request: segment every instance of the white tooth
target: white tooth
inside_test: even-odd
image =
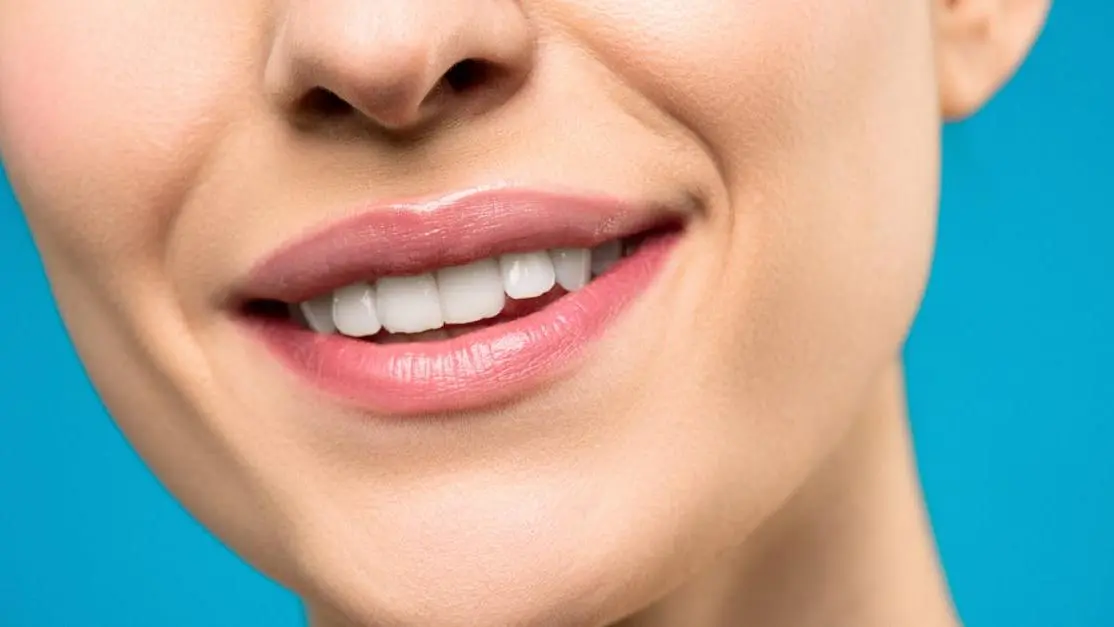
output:
[[[593,275],[597,276],[602,274],[613,265],[621,258],[621,242],[618,240],[612,240],[594,248],[591,252],[591,270]]]
[[[554,249],[549,252],[555,270],[556,282],[569,292],[575,291],[585,286],[591,278],[591,265],[592,255],[589,249],[577,248],[579,249]]]
[[[332,294],[329,294],[307,301],[300,303],[300,309],[310,328],[316,332],[322,334],[332,334],[337,330],[333,320],[332,313],[333,299]]]
[[[486,259],[466,265],[446,268],[437,271],[436,278],[440,298],[441,310],[444,322],[451,324],[465,324],[496,316],[502,311],[505,303],[504,289],[498,262],[494,259]]]
[[[340,289],[334,292],[332,314],[335,325],[340,333],[352,337],[366,337],[374,335],[382,328],[376,311],[374,287],[366,283],[358,283]]]
[[[438,289],[433,273],[407,277],[385,277],[378,280],[375,287],[376,297],[376,309],[383,328],[392,333],[417,333],[439,328],[443,326]]]
[[[556,279],[554,267],[546,251],[525,253],[513,253],[502,255],[499,259],[499,264],[502,275],[503,287],[507,295],[513,299],[528,299],[543,295],[552,289]]]
[[[304,313],[302,304],[288,304],[287,306],[291,319],[296,322],[301,326],[306,327],[310,326]]]

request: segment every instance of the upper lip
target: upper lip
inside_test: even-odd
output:
[[[458,265],[506,253],[534,251],[552,248],[587,248],[685,219],[685,207],[659,203],[636,203],[608,196],[513,188],[471,190],[430,200],[393,202],[357,208],[352,216],[313,230],[308,234],[282,244],[252,267],[235,291],[241,301],[272,300],[295,304],[359,281],[372,281],[383,276],[405,276]]]

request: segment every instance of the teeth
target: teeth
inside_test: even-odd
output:
[[[503,310],[505,302],[504,286],[498,263],[495,259],[486,259],[466,265],[441,269],[435,274],[440,297],[441,312],[445,323],[454,324],[465,324],[496,316]]]
[[[333,296],[332,313],[333,319],[338,331],[342,334],[353,337],[368,337],[374,335],[382,328],[376,310],[376,297],[374,288],[366,283],[358,283],[337,290]]]
[[[556,280],[563,288],[570,292],[578,290],[583,287],[591,280],[591,264],[592,258],[591,251],[587,249],[555,249],[550,251],[550,256],[555,270]]]
[[[509,298],[521,300],[541,296],[552,289],[556,281],[554,266],[549,256],[545,251],[526,253],[514,253],[503,255],[499,258],[499,265],[501,270],[504,290]]]
[[[287,306],[289,314],[292,320],[296,322],[301,326],[308,329],[310,326],[302,308],[308,305],[305,303],[300,303],[298,304],[290,304]]]
[[[442,327],[443,321],[438,289],[433,273],[407,277],[385,277],[378,280],[376,286],[376,307],[379,319],[385,329],[392,333],[418,333]]]
[[[591,252],[591,271],[593,276],[598,276],[604,273],[620,259],[622,255],[622,243],[618,240],[612,240],[594,248]]]
[[[334,323],[332,311],[333,307],[333,298],[331,294],[330,294],[301,303],[301,312],[310,328],[316,332],[322,334],[331,334],[336,331],[336,327]]]
[[[534,298],[544,295],[557,284],[569,292],[577,291],[589,283],[593,277],[605,272],[632,249],[618,240],[614,240],[591,249],[581,248],[564,248],[524,253],[512,253],[416,276],[380,278],[374,285],[361,282],[337,290],[333,293],[291,306],[292,318],[323,334],[339,333],[353,337],[370,337],[385,329],[388,334],[377,339],[385,341],[415,341],[439,337],[435,331],[447,324],[464,325],[495,317],[504,309],[507,297],[518,300]],[[454,338],[451,328],[442,335]]]

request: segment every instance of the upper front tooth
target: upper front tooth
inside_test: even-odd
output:
[[[375,301],[376,297],[374,288],[366,283],[358,283],[337,290],[333,296],[332,316],[335,324],[340,333],[353,337],[368,337],[374,335],[382,328],[377,313]]]
[[[585,286],[591,278],[591,262],[592,258],[590,249],[555,249],[550,251],[550,256],[554,266],[557,283],[570,292],[575,291]]]
[[[592,274],[597,276],[602,274],[619,260],[621,256],[621,242],[618,240],[613,240],[598,246],[591,251],[591,268]]]
[[[556,279],[554,267],[546,251],[525,253],[512,253],[503,255],[498,259],[502,275],[504,289],[507,295],[513,299],[526,299],[541,296],[552,289]]]
[[[383,277],[376,282],[376,307],[379,319],[385,329],[392,333],[418,333],[442,327],[444,322],[442,317],[439,293],[434,275],[428,274],[406,277]]]
[[[300,303],[302,313],[311,329],[318,333],[325,334],[332,334],[337,330],[333,318],[333,298],[331,293]]]
[[[446,268],[437,271],[436,279],[440,297],[441,311],[445,323],[454,324],[465,324],[496,316],[503,310],[505,302],[504,286],[500,273],[498,262],[494,259],[486,259],[466,265]]]

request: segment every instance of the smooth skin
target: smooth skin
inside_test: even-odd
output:
[[[907,429],[900,352],[930,271],[937,206],[940,124],[973,113],[1013,73],[1043,25],[1047,0],[0,0],[0,155],[42,254],[57,302],[91,378],[128,439],[185,507],[247,560],[304,598],[313,627],[531,625],[878,627],[957,625],[923,505]],[[237,323],[218,297],[268,251],[360,202],[442,193],[505,181],[603,192],[650,201],[689,195],[702,202],[667,270],[569,378],[496,411],[418,421],[359,414],[296,382]],[[468,58],[484,67],[463,91],[446,88],[444,73]]]

